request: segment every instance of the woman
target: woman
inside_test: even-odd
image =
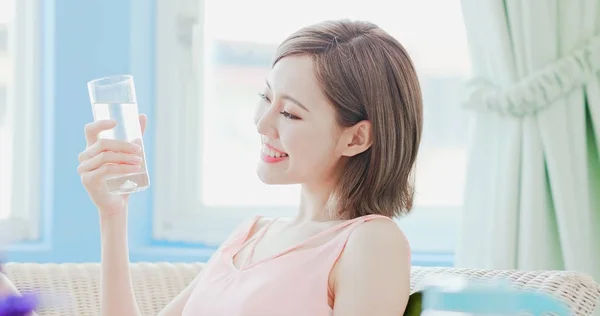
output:
[[[412,206],[413,194],[411,176],[418,150],[422,127],[422,104],[420,88],[412,62],[401,44],[374,24],[342,20],[324,22],[301,29],[286,39],[279,47],[259,100],[254,122],[262,140],[261,157],[257,172],[261,180],[268,184],[301,184],[300,208],[294,219],[271,219],[256,217],[236,229],[216,252],[202,272],[159,315],[345,315],[402,315],[409,297],[410,250],[405,236],[391,218],[409,212]],[[87,125],[85,131],[88,148],[80,155],[79,171],[83,183],[100,214],[102,243],[102,315],[140,315],[132,289],[129,269],[127,235],[127,196],[109,195],[103,184],[106,177],[133,172],[139,167],[139,147],[129,143],[97,139],[100,132],[114,127],[115,121],[98,121]],[[144,130],[147,118],[141,114],[140,122]]]

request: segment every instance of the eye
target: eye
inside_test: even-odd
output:
[[[282,112],[278,112],[282,115],[287,119],[297,120],[300,119],[300,118],[286,111],[280,111]]]

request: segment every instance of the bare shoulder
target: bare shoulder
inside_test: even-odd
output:
[[[350,253],[369,251],[381,251],[383,255],[390,253],[403,252],[409,256],[410,250],[408,241],[404,233],[397,224],[393,220],[377,218],[366,222],[357,227],[348,240],[345,252]]]
[[[348,240],[346,246],[333,271],[334,307],[334,312],[345,315],[364,315],[368,314],[387,315],[399,315],[405,310],[410,290],[410,247],[406,236],[395,222],[387,219],[375,219],[363,223],[354,230]]]
[[[339,262],[340,266],[344,265],[344,262],[353,261],[352,266],[360,265],[365,267],[372,267],[389,268],[389,273],[406,273],[410,268],[410,245],[404,233],[400,228],[393,220],[383,219],[374,219],[361,224],[353,231],[348,240]]]

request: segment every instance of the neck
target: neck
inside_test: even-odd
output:
[[[326,185],[313,185],[303,184],[302,186],[299,209],[298,213],[294,221],[296,224],[300,224],[312,222],[319,222],[335,220],[332,215],[328,213],[325,209],[333,189],[334,188]]]

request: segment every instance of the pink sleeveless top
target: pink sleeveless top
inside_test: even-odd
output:
[[[234,231],[227,241],[213,256],[207,264],[184,309],[182,316],[288,316],[301,315],[322,316],[334,314],[328,303],[328,285],[330,271],[341,253],[352,231],[360,224],[375,218],[389,218],[378,215],[369,215],[342,222],[319,233],[304,241],[274,255],[250,264],[243,263],[240,270],[233,265],[233,257],[246,243],[251,232],[260,217],[255,218]],[[248,245],[250,254],[247,260],[251,260],[254,248],[274,221],[272,220],[255,233],[256,237],[252,243]],[[295,250],[326,234],[335,235],[332,239],[317,247]]]

